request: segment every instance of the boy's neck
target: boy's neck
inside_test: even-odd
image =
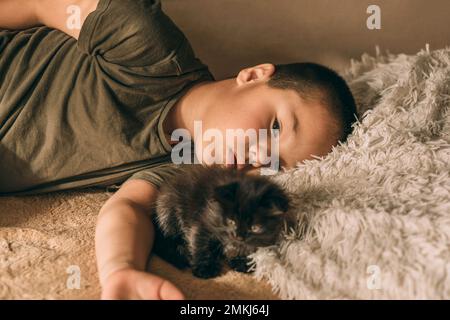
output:
[[[170,144],[174,144],[177,142],[171,142],[171,134],[176,129],[187,129],[193,138],[194,132],[194,121],[202,120],[207,109],[220,95],[223,90],[224,85],[227,80],[223,81],[207,81],[199,83],[190,88],[183,97],[181,97],[171,109],[166,118],[163,125],[166,137]]]

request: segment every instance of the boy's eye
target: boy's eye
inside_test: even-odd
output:
[[[275,119],[272,126],[272,130],[280,130],[280,125],[278,119]]]

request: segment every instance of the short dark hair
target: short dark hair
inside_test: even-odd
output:
[[[312,63],[294,63],[288,64],[276,65],[274,73],[268,82],[268,86],[274,88],[295,90],[304,100],[318,100],[328,111],[335,120],[336,131],[340,142],[344,143],[352,132],[352,125],[358,118],[355,100],[345,80],[333,70],[320,64]]]

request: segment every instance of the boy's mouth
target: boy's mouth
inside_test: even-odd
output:
[[[247,168],[248,168],[247,162],[248,158],[247,160],[246,158],[244,163],[238,163],[236,154],[233,154],[233,163],[231,164],[227,164],[227,168],[233,168],[237,170],[243,170]]]
[[[233,152],[233,160],[231,164],[228,160],[229,160],[231,159],[227,159],[226,164],[226,168],[232,168],[237,169],[238,167],[237,162],[237,158],[235,154]]]
[[[232,149],[228,149],[226,154],[225,165],[223,165],[227,168],[231,168],[239,170],[242,170],[248,167],[248,163],[249,159],[248,160],[246,156],[243,160],[245,161],[242,163],[238,163],[238,159],[236,154]]]
[[[236,156],[234,152],[231,148],[227,148],[225,155],[225,167],[228,168],[236,168],[237,165]]]

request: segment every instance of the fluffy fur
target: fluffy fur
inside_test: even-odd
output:
[[[279,248],[261,249],[252,255],[256,278],[266,278],[283,299],[321,298],[366,299],[378,298],[395,299],[450,298],[450,48],[431,52],[424,50],[415,56],[399,55],[378,56],[374,58],[365,55],[361,62],[354,62],[346,76],[357,100],[362,118],[347,143],[336,147],[326,157],[304,162],[294,169],[275,178],[301,199],[295,211],[301,222],[285,236]],[[304,221],[309,223],[304,231]]]
[[[285,216],[289,208],[289,199],[285,192],[273,182],[262,176],[250,176],[234,169],[227,169],[216,166],[207,168],[201,165],[187,165],[179,167],[179,172],[162,186],[158,197],[153,215],[156,232],[154,252],[180,268],[191,267],[194,275],[201,278],[210,278],[218,275],[222,268],[222,260],[225,260],[232,269],[242,272],[248,272],[248,255],[255,252],[257,248],[274,245],[279,240]]]
[[[261,249],[252,255],[256,278],[266,278],[282,298],[313,299],[408,299],[421,298],[450,299],[450,115],[449,109],[450,49],[430,52],[424,51],[417,55],[365,56],[351,67],[348,76],[358,102],[361,114],[366,113],[347,143],[337,147],[322,160],[307,161],[290,172],[276,178],[287,188],[297,194],[300,200],[293,211],[302,223],[285,234],[280,247]],[[0,299],[76,299],[97,298],[99,294],[93,239],[96,219],[101,206],[112,193],[69,193],[0,199],[0,271]],[[156,263],[150,270],[184,288],[189,298],[212,299],[256,298],[251,295],[265,286],[249,282],[246,276],[229,273],[214,281],[188,279],[165,264]],[[69,275],[65,269],[71,265],[80,265],[82,274],[81,290],[70,290],[65,286]],[[373,278],[373,264],[379,267],[379,286],[366,286]]]

